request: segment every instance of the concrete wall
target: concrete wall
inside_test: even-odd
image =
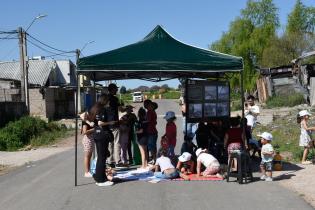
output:
[[[19,102],[21,101],[20,96],[21,98],[20,93],[20,89],[0,89],[0,102]]]
[[[45,99],[44,99],[42,94],[40,93],[40,89],[38,88],[34,88],[36,89],[29,89],[30,105],[30,113],[31,115],[40,116],[44,118],[47,118],[46,111],[46,104]]]

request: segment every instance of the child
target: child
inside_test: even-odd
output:
[[[156,161],[154,171],[155,171],[154,175],[156,178],[167,179],[179,178],[179,173],[176,169],[172,164],[170,158],[168,157],[167,156],[168,151],[164,149],[160,149],[160,156]]]
[[[260,135],[257,136],[261,137],[261,140],[262,145],[261,154],[261,158],[262,160],[260,166],[261,171],[262,175],[260,179],[262,180],[269,181],[273,181],[272,176],[272,166],[273,160],[274,150],[271,144],[270,144],[272,140],[273,136],[269,133],[268,132],[264,132]]]
[[[297,122],[300,123],[301,131],[300,137],[299,146],[304,147],[304,150],[302,159],[301,163],[304,164],[310,164],[313,162],[309,161],[306,161],[307,156],[310,146],[311,145],[309,145],[312,140],[311,137],[311,133],[314,129],[315,131],[315,127],[308,127],[307,123],[311,115],[307,110],[303,110],[299,112]]]
[[[170,157],[174,157],[175,155],[174,149],[175,149],[176,144],[176,140],[177,130],[176,125],[174,122],[176,119],[175,113],[173,111],[169,111],[165,114],[164,118],[167,122],[166,127],[166,131],[164,136],[163,137],[167,138],[168,142],[168,154]]]
[[[130,129],[129,133],[128,144],[128,149],[129,163],[130,165],[134,163],[133,161],[132,146],[132,142],[134,134],[134,128],[136,121],[137,123],[137,118],[135,114],[133,113],[133,109],[134,107],[130,105],[128,105],[127,104],[126,109],[127,114],[126,114],[128,121],[128,125]]]
[[[125,115],[121,117],[120,122],[119,132],[120,132],[119,138],[119,142],[121,146],[121,154],[122,166],[127,167],[128,167],[127,156],[128,147],[129,137],[130,129],[128,120],[128,116],[126,115]]]
[[[147,146],[148,143],[146,131],[147,124],[146,121],[146,113],[145,109],[141,107],[138,112],[138,121],[136,127],[137,139],[139,148],[141,155],[141,160],[142,162],[141,169],[146,169],[148,165],[148,161]]]
[[[220,170],[220,164],[216,158],[210,154],[208,154],[206,149],[202,149],[200,148],[196,150],[197,162],[197,169],[196,167],[197,172],[197,176],[198,178],[201,174],[201,165],[205,166],[206,167],[205,171],[202,172],[202,175],[206,177],[214,177],[223,178],[219,172]]]
[[[192,155],[190,153],[186,152],[185,152],[180,156],[178,158],[178,162],[176,168],[179,171],[183,174],[187,175],[188,174],[192,174],[194,172],[194,168],[195,164],[193,160],[192,159]]]
[[[95,143],[92,136],[92,135],[94,131],[94,124],[92,115],[87,112],[84,112],[84,113],[80,115],[80,117],[82,120],[82,128],[81,133],[84,135],[82,141],[84,152],[84,168],[85,170],[84,177],[88,177],[86,178],[92,177],[92,174],[90,172],[90,163],[92,155],[93,151],[94,153]]]

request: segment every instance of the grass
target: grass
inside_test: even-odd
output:
[[[299,146],[299,142],[300,130],[299,124],[296,123],[296,116],[294,112],[288,116],[275,119],[271,125],[265,126],[259,125],[255,128],[253,133],[256,139],[257,134],[261,133],[265,131],[272,133],[273,137],[272,145],[273,145],[275,150],[278,150],[286,162],[287,161],[300,162],[302,157],[303,152],[303,148]],[[315,152],[311,151],[308,156],[309,159],[312,159],[314,157],[314,153]],[[314,124],[312,121],[310,124]]]
[[[292,107],[301,104],[305,103],[305,100],[303,95],[298,93],[293,94],[288,96],[275,96],[271,97],[267,100],[266,105],[267,108],[284,107]]]
[[[64,129],[62,130],[46,131],[41,134],[40,136],[34,137],[30,140],[30,145],[33,147],[37,147],[41,146],[50,145],[56,143],[61,138],[69,137],[69,136],[73,135],[73,131],[71,130],[66,130],[66,133]]]

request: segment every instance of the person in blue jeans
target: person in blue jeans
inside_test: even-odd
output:
[[[178,171],[171,162],[170,158],[168,157],[167,156],[168,151],[164,149],[161,149],[160,152],[160,156],[156,161],[154,171],[155,171],[154,175],[156,178],[165,179],[169,179],[178,178],[180,175]]]

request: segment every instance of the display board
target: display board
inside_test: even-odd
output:
[[[202,121],[206,122],[215,119],[226,118],[230,118],[230,87],[228,81],[219,81],[197,80],[187,80],[186,89],[186,97],[187,115],[186,115],[188,122],[198,122]]]

